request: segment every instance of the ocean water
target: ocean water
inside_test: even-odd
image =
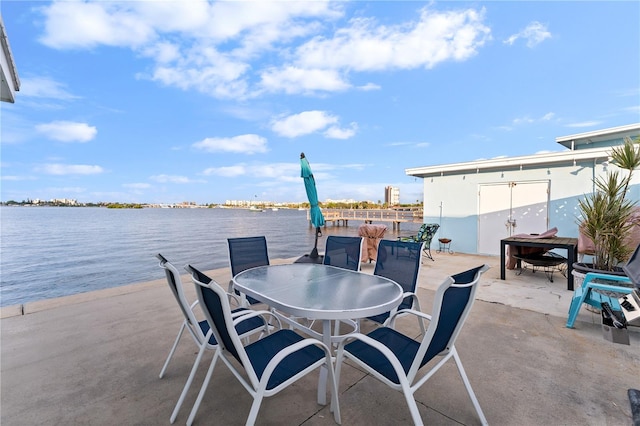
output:
[[[289,258],[309,253],[313,246],[315,235],[306,218],[306,211],[288,209],[260,212],[236,209],[126,209],[39,207],[10,207],[2,206],[0,212],[0,306],[9,306],[39,300],[159,279],[165,276],[154,255],[159,252],[180,268],[188,262],[204,270],[214,269],[228,266],[227,238],[262,235],[266,237],[270,259]],[[327,225],[317,246],[323,251],[325,235],[356,235],[359,223],[351,221],[348,227]],[[402,233],[411,233],[415,224],[405,224]],[[393,238],[389,228],[386,237]]]

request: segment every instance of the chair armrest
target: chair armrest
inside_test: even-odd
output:
[[[282,329],[282,325],[280,320],[273,312],[263,310],[257,311],[252,310],[248,309],[246,312],[242,311],[232,314],[233,322],[234,326],[236,326],[243,321],[246,321],[247,319],[254,318],[259,316],[263,317],[265,325],[271,324],[265,317],[268,316],[276,319],[278,329]]]
[[[622,282],[631,283],[630,277],[619,275],[613,275],[601,273],[590,272],[585,275],[585,277],[583,282],[583,286],[595,279],[602,279],[610,281],[615,281]]]
[[[406,315],[408,314],[413,315],[422,319],[427,319],[425,320],[431,321],[432,317],[431,315],[415,310],[411,309],[403,309],[396,312],[390,317],[390,321],[393,321],[397,316],[402,315]]]
[[[272,358],[267,365],[264,370],[260,380],[261,382],[264,380],[268,381],[270,377],[279,364],[288,356],[308,346],[315,345],[320,347],[325,353],[325,360],[328,364],[328,368],[333,368],[333,363],[331,351],[323,342],[313,338],[307,338],[284,348],[276,354]],[[282,386],[284,384],[281,384],[276,387]]]
[[[241,307],[242,306],[241,299],[236,295],[232,293],[227,293],[227,295],[230,300],[231,301],[235,302],[235,303],[237,307]]]

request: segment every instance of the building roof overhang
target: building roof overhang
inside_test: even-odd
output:
[[[609,158],[611,147],[601,148],[585,149],[574,151],[555,152],[515,157],[504,157],[500,158],[467,162],[405,169],[406,175],[424,178],[434,176],[442,176],[446,174],[458,174],[468,172],[477,173],[485,171],[492,171],[504,169],[541,167],[575,163],[587,160],[606,160]]]
[[[10,47],[2,17],[0,15],[0,62],[1,74],[0,93],[1,101],[15,103],[15,92],[19,91],[20,87],[20,83],[12,53]]]
[[[635,137],[640,135],[640,123],[633,124],[606,129],[570,135],[556,138],[556,142],[571,150],[581,147],[600,142],[604,142],[616,139],[622,139],[625,137]]]

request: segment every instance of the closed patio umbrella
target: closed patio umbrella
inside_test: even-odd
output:
[[[300,154],[301,170],[301,176],[304,181],[305,188],[310,205],[310,217],[312,225],[316,228],[315,244],[309,256],[310,258],[314,259],[318,258],[318,249],[317,251],[318,236],[321,235],[320,227],[325,223],[323,215],[318,205],[318,198],[315,180],[308,161],[303,153]]]

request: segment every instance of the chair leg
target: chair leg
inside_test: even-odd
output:
[[[191,371],[172,414],[170,419],[170,423],[173,423],[175,420],[188,391],[192,383],[198,368],[203,356],[206,351],[207,343],[211,336],[212,332],[211,329],[205,337],[204,343],[201,346],[196,359],[192,367]],[[216,348],[215,352],[218,353],[218,348]],[[216,358],[214,355],[214,362]]]
[[[430,249],[430,246],[425,246],[423,249],[423,253],[430,259],[433,261],[435,261],[435,260],[432,256]]]
[[[577,298],[574,291],[574,297],[572,298],[567,321],[566,326],[568,328],[573,328],[574,324],[582,305],[591,291],[591,288],[581,289],[581,294]]]
[[[334,419],[337,424],[341,424],[341,417],[339,403],[338,388],[338,384],[335,372],[330,355],[327,355],[326,360],[327,367],[329,378],[331,385],[331,398],[330,409],[334,414]]]
[[[480,419],[483,426],[488,426],[487,420],[483,412],[472,388],[457,352],[454,346],[452,349],[454,359],[458,369],[467,391],[469,396]]]
[[[187,324],[183,321],[181,327],[173,345],[161,371],[159,375],[159,378],[163,378],[165,372],[174,354],[180,339],[185,329],[186,325]]]
[[[420,415],[418,407],[414,397],[409,388],[405,390],[403,385],[403,393],[411,414],[413,422],[415,426],[423,426],[424,424],[422,419]]]
[[[199,392],[196,400],[189,415],[186,425],[191,426],[204,396],[208,387],[217,359],[219,355],[219,348],[216,348],[214,355]]]
[[[247,417],[246,425],[254,425],[256,421],[263,397],[264,397],[264,390],[259,390],[256,394],[253,401],[248,418]]]

